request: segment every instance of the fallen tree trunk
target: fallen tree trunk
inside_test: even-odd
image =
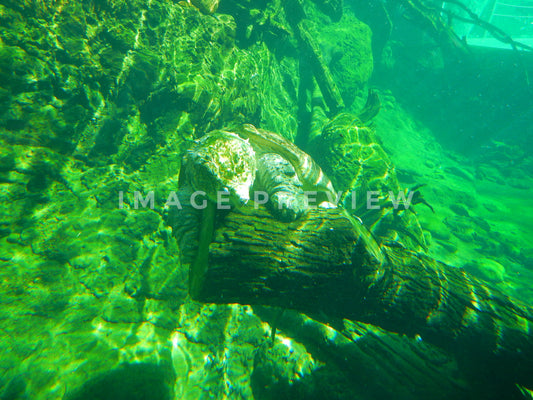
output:
[[[302,0],[289,0],[283,3],[284,9],[290,24],[296,35],[295,35],[302,50],[302,56],[301,61],[309,64],[326,104],[328,108],[328,115],[333,116],[337,114],[340,110],[344,108],[344,102],[337,86],[331,75],[329,68],[324,61],[320,48],[311,31],[310,21],[308,21]],[[329,8],[331,6],[339,12],[339,19],[342,12],[342,1],[320,1],[321,5]]]
[[[310,65],[325,102],[328,108],[328,114],[332,116],[336,115],[340,110],[344,108],[344,103],[339,90],[334,80],[328,67],[324,61],[319,47],[309,30],[308,20],[302,19],[295,27],[298,40],[309,60]]]
[[[394,332],[420,337],[453,353],[465,362],[475,363],[471,368],[486,368],[495,372],[502,381],[533,387],[533,333],[530,328],[533,318],[533,309],[510,298],[501,292],[470,276],[461,269],[448,266],[423,255],[398,247],[383,247],[384,261],[379,261],[363,227],[353,223],[342,209],[311,209],[305,218],[291,223],[280,223],[263,209],[255,209],[250,205],[227,215],[216,230],[209,248],[208,267],[202,270],[203,277],[191,276],[192,280],[202,283],[191,291],[192,297],[202,302],[281,306],[304,312],[322,312],[327,315],[370,323]]]

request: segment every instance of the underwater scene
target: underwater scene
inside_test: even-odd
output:
[[[210,400],[533,399],[533,0],[0,0],[0,400]]]

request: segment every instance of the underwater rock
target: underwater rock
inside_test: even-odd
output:
[[[372,33],[369,27],[358,19],[349,9],[343,13],[341,21],[331,24],[317,24],[316,29],[318,33],[316,40],[319,44],[324,62],[328,67],[339,90],[345,106],[349,107],[353,102],[356,95],[362,91],[370,78],[373,70]]]
[[[316,136],[309,146],[311,153],[324,170],[327,175],[331,177],[333,186],[346,195],[342,199],[346,208],[363,220],[376,236],[386,240],[398,241],[409,248],[423,250],[427,248],[421,227],[415,214],[399,205],[398,209],[394,208],[393,203],[390,197],[390,191],[396,197],[402,189],[397,178],[394,166],[379,142],[372,128],[361,123],[357,116],[347,113],[340,113],[325,124],[320,135]],[[367,202],[368,192],[377,191],[379,200],[379,209],[369,209]]]
[[[270,322],[274,320],[282,333],[275,339],[290,345],[295,342],[303,344],[308,353],[314,358],[316,367],[309,373],[295,378],[292,384],[287,388],[287,378],[280,380],[278,385],[260,373],[251,375],[255,395],[261,393],[260,399],[280,399],[286,393],[288,398],[295,399],[346,400],[350,399],[369,400],[378,398],[383,399],[412,400],[414,391],[423,399],[428,398],[443,400],[463,397],[457,392],[463,392],[466,388],[458,383],[458,375],[449,371],[457,369],[452,356],[416,337],[392,334],[374,326],[352,321],[331,322],[326,326],[319,322],[319,316],[314,318],[286,309],[279,317],[279,310],[274,308],[254,307],[255,312],[262,318]],[[405,376],[413,376],[413,381],[406,380]],[[386,348],[394,348],[395,352],[389,353]],[[272,386],[261,385],[265,382],[272,382]],[[262,373],[266,371],[258,365]],[[399,370],[403,371],[402,375],[397,374]],[[434,387],[440,388],[437,392]]]
[[[477,179],[485,180],[496,183],[501,185],[505,185],[506,181],[502,175],[500,170],[496,167],[487,164],[477,165],[475,175]]]
[[[460,204],[451,204],[449,207],[454,213],[460,216],[467,217],[469,217],[470,216],[467,209],[462,205]]]
[[[529,179],[525,176],[522,178],[517,178],[513,177],[506,180],[508,185],[514,188],[524,190],[529,190],[531,187],[531,183]]]
[[[498,262],[492,259],[484,258],[480,258],[482,259],[472,261],[472,262],[466,264],[465,267],[468,271],[482,279],[488,281],[496,282],[496,283],[504,281],[505,275],[505,267]]]
[[[214,13],[217,9],[219,5],[219,0],[190,0],[191,4],[199,8],[202,12],[206,14],[210,14]]]
[[[375,174],[375,179],[379,179],[385,176],[388,169],[392,169],[391,163],[384,151],[377,145],[377,141],[371,128],[366,126],[354,114],[342,113],[329,120],[322,130],[321,134],[310,146],[312,154],[328,175],[330,175],[334,186],[341,190],[349,190],[356,187],[363,187],[364,181],[353,184],[355,180],[361,175],[365,164],[374,164],[380,168]]]
[[[444,168],[445,171],[465,180],[472,182],[476,181],[475,180],[474,176],[468,171],[464,168],[459,167],[455,166],[450,166]]]
[[[290,393],[294,396],[300,391],[305,391],[305,386],[298,385],[304,377],[308,376],[320,366],[306,350],[304,346],[299,343],[286,338],[285,340],[276,340],[276,342],[272,347],[265,343],[257,352],[254,359],[254,370],[252,376],[252,383],[255,398],[273,399],[282,394]]]
[[[250,380],[254,364],[255,352],[269,339],[261,322],[249,306],[202,304],[194,302],[186,302],[176,312],[179,317],[179,326],[169,337],[169,344],[172,350],[172,364],[176,372],[177,380],[175,385],[177,398],[202,399],[206,392],[212,398],[231,397],[238,393],[240,398],[249,399],[253,398]]]
[[[518,246],[516,242],[510,241],[506,238],[504,240],[503,236],[500,244],[500,248],[503,254],[497,256],[499,257],[503,255],[508,257],[513,260],[520,260],[522,259],[519,244]],[[525,265],[527,263],[524,263],[524,267]]]
[[[456,253],[458,249],[457,245],[454,243],[450,241],[442,240],[436,240],[436,242],[440,245],[447,251],[451,253]]]
[[[312,0],[317,4],[319,8],[322,12],[330,17],[334,21],[339,21],[343,14],[343,0]]]
[[[458,190],[450,191],[449,195],[452,199],[452,203],[459,204],[463,205],[469,211],[473,210],[478,207],[478,202],[476,197],[471,193],[467,191]]]
[[[521,249],[520,250],[520,257],[523,261],[526,268],[533,269],[533,248],[523,248]]]
[[[0,173],[5,172],[12,171],[16,164],[15,159],[15,153],[12,148],[10,148],[2,146],[1,148],[0,146]]]
[[[106,321],[112,323],[140,323],[143,319],[139,309],[138,303],[135,299],[123,295],[123,290],[120,288],[109,295],[109,301],[105,306],[102,312],[102,318]]]
[[[474,217],[473,216],[472,221],[476,226],[480,228],[486,232],[490,232],[491,230],[490,224],[484,219],[480,217]]]
[[[466,242],[472,242],[476,240],[477,234],[472,222],[471,218],[467,217],[459,216],[452,216],[444,218],[444,222],[456,237]]]
[[[319,46],[315,38],[314,27],[310,20],[301,20],[296,27],[299,40],[309,60],[309,63],[315,77],[317,83],[321,91],[328,109],[329,115],[333,116],[337,114],[345,105],[335,81],[332,76],[328,66],[323,57]]]
[[[201,211],[193,207],[191,203],[191,197],[195,191],[189,186],[182,186],[176,194],[177,200],[181,206],[181,210],[177,207],[169,207],[166,213],[165,218],[167,225],[171,227],[173,231],[173,236],[177,238],[181,256],[182,263],[190,263],[193,261],[198,249],[198,240],[200,232],[201,220]]]
[[[450,231],[444,223],[440,221],[440,219],[430,217],[423,220],[421,222],[424,229],[429,231],[434,238],[446,241],[450,239],[451,235]]]
[[[482,204],[485,210],[489,211],[491,213],[502,213],[501,203],[491,202],[487,202]]]

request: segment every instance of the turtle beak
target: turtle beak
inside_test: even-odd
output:
[[[227,187],[223,187],[222,190],[223,193],[225,198],[229,198],[231,205],[235,207],[240,207],[244,205],[248,202],[249,198],[249,195],[246,191],[246,196],[243,196],[243,192],[238,190],[239,188],[234,189],[230,189]]]

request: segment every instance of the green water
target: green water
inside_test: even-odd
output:
[[[0,400],[117,399],[528,399],[533,388],[533,207],[533,2],[529,0],[443,2],[423,0],[189,0],[95,0],[71,1],[1,0],[0,13]],[[208,214],[191,204],[191,192],[207,191],[197,199],[212,211],[218,194],[228,197],[227,208]],[[327,208],[303,209],[305,192],[316,189],[319,202],[338,192]],[[409,207],[394,205],[399,192],[413,200]],[[194,300],[189,293],[190,265],[195,276]],[[270,200],[263,205],[253,194],[266,191]],[[298,205],[276,210],[287,198]]]

